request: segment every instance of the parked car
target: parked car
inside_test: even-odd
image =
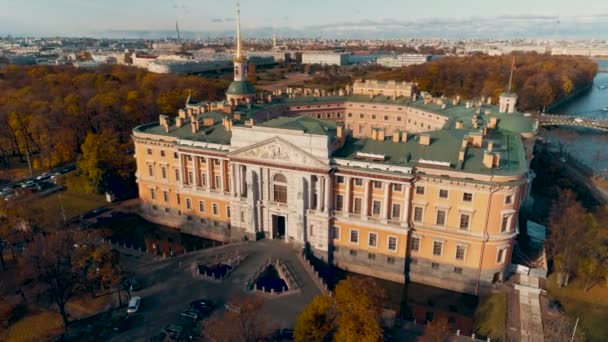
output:
[[[51,173],[47,173],[49,172],[41,174],[37,178],[36,176],[36,180],[45,180],[51,177]]]
[[[132,297],[129,302],[127,312],[128,314],[132,314],[138,312],[139,310],[141,299],[141,297],[139,297],[135,296],[137,297]]]
[[[165,334],[170,338],[174,340],[179,340],[179,339],[182,335],[183,329],[184,328],[178,325],[170,324],[166,326],[165,327],[162,331]]]
[[[199,320],[202,316],[199,311],[191,309],[190,309],[181,313],[180,316],[194,320]]]
[[[129,290],[135,292],[140,290],[141,288],[140,284],[134,279],[132,279],[128,281],[129,283]]]
[[[216,305],[211,300],[207,299],[200,299],[198,300],[193,301],[190,303],[190,307],[200,306],[201,307],[205,307],[212,308]]]
[[[32,180],[27,180],[29,181],[22,182],[21,185],[22,188],[30,188],[35,186],[37,184]]]

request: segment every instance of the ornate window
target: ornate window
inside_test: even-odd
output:
[[[273,201],[280,203],[287,203],[287,181],[286,177],[282,174],[276,174],[273,178]]]

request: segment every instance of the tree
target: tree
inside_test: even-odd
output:
[[[446,318],[437,318],[437,319],[430,321],[424,329],[424,333],[419,340],[421,342],[445,342],[449,334],[449,326],[448,322]]]
[[[585,241],[584,237],[587,235],[590,222],[588,213],[576,199],[575,194],[569,190],[560,190],[551,210],[549,217],[549,236],[547,246],[551,255],[553,256],[554,263],[558,273],[557,281],[560,286],[567,286],[569,282],[570,277],[576,273],[578,266],[578,259],[585,247]]]
[[[53,301],[57,306],[64,324],[65,333],[67,334],[68,330],[69,317],[66,307],[67,302],[83,291],[83,282],[81,270],[75,263],[74,257],[76,253],[76,243],[73,231],[67,230],[63,230],[46,236],[41,235],[37,235],[34,240],[28,245],[23,262],[24,269],[37,281],[44,286]]]
[[[230,303],[231,306],[238,308],[238,312],[232,311],[225,312],[222,316],[216,317],[209,320],[204,324],[202,333],[208,340],[216,342],[254,342],[261,341],[268,337],[274,329],[273,324],[268,321],[267,317],[261,313],[261,308],[263,304],[263,300],[259,298],[247,296],[237,298]]]
[[[336,314],[334,311],[334,305],[332,297],[321,295],[315,297],[312,301],[298,317],[295,328],[295,341],[331,341],[334,330]]]
[[[382,309],[385,299],[385,293],[372,279],[359,277],[348,277],[337,285],[333,296],[317,296],[298,318],[295,331],[296,339],[300,341],[314,340],[317,336],[325,340],[331,340],[341,342],[353,341],[374,342],[378,341],[382,336],[381,319]]]

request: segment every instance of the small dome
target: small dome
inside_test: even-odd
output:
[[[233,81],[228,88],[226,92],[226,94],[233,95],[251,95],[256,93],[256,91],[253,85],[248,81]]]

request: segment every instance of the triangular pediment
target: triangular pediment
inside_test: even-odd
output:
[[[283,165],[318,168],[328,168],[327,164],[321,161],[309,153],[278,137],[275,137],[270,139],[230,152],[230,157],[244,158],[254,160],[263,160],[266,162],[272,162]]]

